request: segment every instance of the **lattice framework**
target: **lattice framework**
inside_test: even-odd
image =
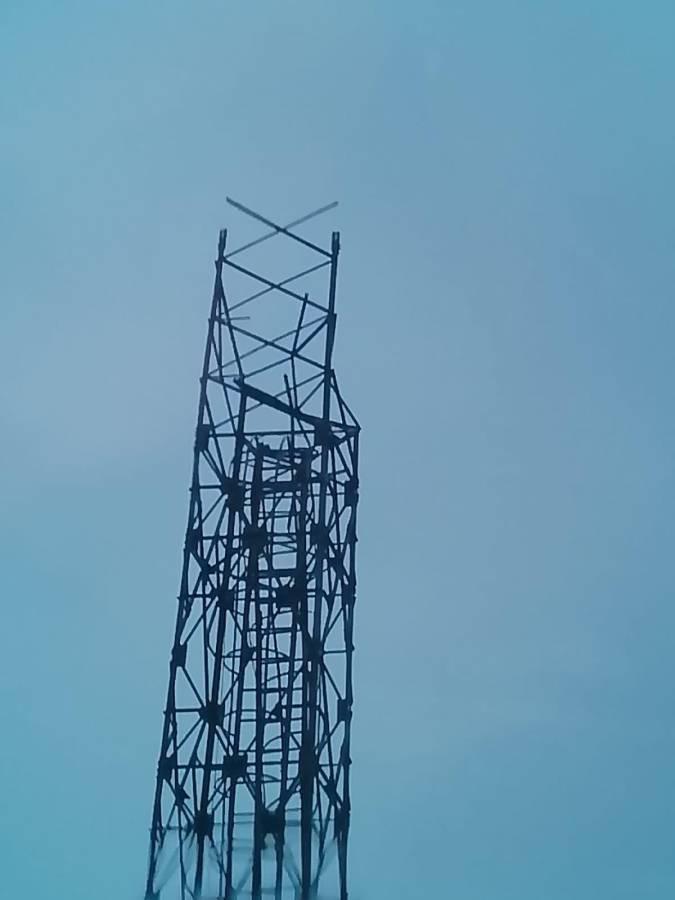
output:
[[[350,800],[349,785],[353,631],[359,426],[340,393],[332,364],[339,237],[335,232],[328,250],[300,235],[296,229],[333,204],[283,227],[230,200],[232,205],[269,230],[227,253],[227,233],[221,231],[202,375],[181,583],[152,819],[146,900],[175,900],[253,897],[346,899]],[[271,238],[281,239],[286,246],[275,262],[283,264],[290,248],[306,256],[295,275],[276,277],[261,274],[255,255],[269,256]]]

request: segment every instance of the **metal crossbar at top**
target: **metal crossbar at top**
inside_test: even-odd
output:
[[[239,211],[271,227],[272,231],[232,251],[227,255],[226,259],[253,247],[279,234],[283,234],[327,257],[331,258],[331,253],[291,232],[290,229],[337,207],[337,200],[331,203],[321,207],[283,226],[279,225],[231,198],[227,197],[226,202]]]

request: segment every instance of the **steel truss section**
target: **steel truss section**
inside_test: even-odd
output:
[[[359,426],[342,397],[332,365],[339,235],[333,232],[330,250],[318,246],[293,229],[329,207],[282,227],[231,200],[231,205],[266,227],[262,235],[226,253],[226,232],[220,232],[215,281],[201,381],[183,566],[153,809],[146,900],[261,898],[347,900],[347,849],[350,815],[350,741]],[[260,273],[265,260],[284,263],[293,251],[305,257],[296,274],[280,278]]]

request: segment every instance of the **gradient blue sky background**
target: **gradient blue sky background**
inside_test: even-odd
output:
[[[3,0],[0,12],[0,351],[2,611],[0,785],[0,895],[22,900],[139,900],[187,501],[197,387],[218,227],[238,224],[223,202],[227,193],[284,220],[337,197],[342,204],[331,222],[343,231],[337,357],[343,390],[364,424],[356,692],[352,890],[353,900],[661,900],[675,893],[675,693],[673,336],[675,7],[671,2],[496,0],[397,2],[100,2]]]

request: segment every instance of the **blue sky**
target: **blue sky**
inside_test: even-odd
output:
[[[16,900],[114,900],[140,898],[186,507],[197,388],[218,228],[238,224],[224,203],[228,194],[285,221],[336,198],[341,206],[325,227],[342,230],[337,361],[343,391],[363,423],[351,887],[354,900],[407,900],[428,896],[469,900],[661,900],[675,890],[674,586],[673,279],[675,11],[671,3],[531,2],[306,2],[23,3],[5,0],[0,11],[0,235],[3,614],[0,845],[2,892]]]

